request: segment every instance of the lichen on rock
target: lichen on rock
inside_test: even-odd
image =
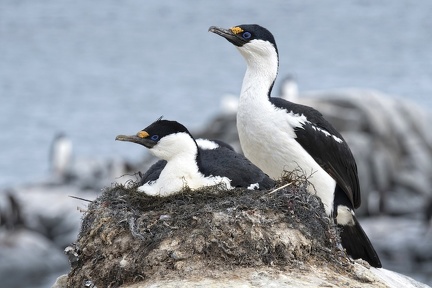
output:
[[[132,182],[125,186],[117,184],[105,189],[100,197],[90,204],[84,216],[81,231],[72,251],[79,256],[71,263],[72,269],[68,276],[68,287],[118,287],[122,285],[149,281],[153,283],[163,281],[195,277],[216,279],[223,276],[225,271],[253,268],[274,268],[283,271],[289,269],[311,269],[306,267],[331,266],[333,270],[346,274],[352,273],[348,258],[337,247],[338,240],[336,228],[326,215],[320,200],[306,191],[306,179],[291,180],[287,178],[277,185],[292,184],[276,191],[253,191],[239,188],[228,190],[215,186],[193,191],[184,189],[181,193],[167,197],[151,197],[137,191],[137,184]]]

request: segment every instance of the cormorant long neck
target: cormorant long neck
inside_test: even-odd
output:
[[[247,69],[244,77],[241,94],[241,97],[254,98],[246,101],[261,101],[269,98],[278,72],[278,55],[276,49],[269,43],[263,43],[263,45],[251,47],[246,46],[239,47],[240,52],[247,62]]]
[[[195,140],[193,138],[189,133],[176,133],[165,137],[161,139],[159,144],[149,151],[153,154],[153,155],[161,159],[168,161],[168,163],[186,163],[191,163],[191,165],[195,164],[199,157],[199,150]]]

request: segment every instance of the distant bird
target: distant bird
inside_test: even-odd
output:
[[[295,79],[292,75],[287,75],[283,80],[280,89],[279,93],[280,97],[288,101],[296,101],[299,97],[299,90],[298,85]]]
[[[336,223],[342,229],[340,234],[342,245],[350,256],[355,259],[361,258],[367,261],[374,267],[382,267],[379,258],[368,238],[355,217],[354,209],[360,206],[360,190],[355,160],[348,146],[342,136],[323,117],[320,112],[310,107],[293,103],[283,99],[270,96],[278,71],[279,56],[275,40],[273,36],[267,29],[255,24],[241,25],[227,29],[211,26],[209,31],[221,36],[236,46],[246,61],[247,67],[242,86],[237,115],[237,126],[242,149],[246,157],[270,176],[274,178],[280,178],[284,171],[294,171],[298,168],[309,175],[310,184],[308,190],[321,198],[327,215],[334,218]]]
[[[65,177],[68,171],[71,167],[73,148],[71,140],[67,137],[64,133],[60,132],[55,137],[51,145],[50,154],[50,160],[51,170],[54,175],[61,178]]]
[[[6,195],[8,203],[5,202],[0,204],[0,227],[4,226],[8,230],[15,230],[25,226],[25,222],[24,218],[22,214],[22,210],[21,206],[15,196],[13,191],[7,191]]]
[[[432,198],[428,199],[424,208],[424,218],[426,223],[429,228],[428,231],[429,229],[432,233]]]
[[[165,161],[155,163],[143,177],[144,181],[138,190],[150,195],[166,196],[180,192],[186,186],[193,189],[220,184],[224,185],[229,189],[236,187],[242,187],[250,189],[269,189],[274,186],[275,182],[244,157],[223,144],[211,141],[201,142],[201,148],[198,147],[197,143],[186,127],[175,121],[159,119],[133,136],[117,135],[116,140],[133,142],[145,146],[155,156]]]

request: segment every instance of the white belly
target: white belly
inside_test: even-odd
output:
[[[332,177],[327,174],[301,146],[295,139],[294,126],[301,126],[301,122],[306,120],[304,116],[294,117],[287,121],[286,110],[276,109],[271,105],[257,107],[260,111],[248,112],[252,109],[245,109],[240,104],[237,116],[237,125],[241,146],[246,157],[271,177],[279,180],[285,171],[298,171],[306,175],[311,184],[308,188],[309,192],[317,194],[321,199],[325,207],[327,214],[330,215],[333,207],[333,195],[336,183]],[[259,115],[270,115],[273,117],[260,118]]]
[[[218,176],[206,177],[198,172],[197,166],[192,163],[186,164],[179,161],[180,163],[176,161],[169,161],[156,181],[146,183],[138,188],[138,191],[143,192],[148,195],[155,196],[167,196],[181,192],[186,187],[187,187],[193,190],[208,186],[223,184],[228,190],[233,188],[230,184],[230,179]]]

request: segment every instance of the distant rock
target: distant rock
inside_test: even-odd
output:
[[[378,217],[366,218],[361,220],[362,225],[380,256],[384,267],[397,271],[402,271],[420,281],[427,283],[432,283],[432,233],[428,232],[427,225],[421,219],[405,217],[396,217],[382,216]]]
[[[49,239],[61,251],[75,238],[79,231],[81,216],[79,209],[85,210],[89,202],[72,198],[69,196],[76,196],[91,201],[95,199],[99,193],[91,190],[84,191],[72,186],[48,186],[40,184],[16,188],[14,194],[18,201],[22,207],[23,218],[27,228],[37,232]]]
[[[432,115],[427,111],[408,101],[389,96],[374,90],[348,89],[341,89],[332,91],[303,93],[299,100],[300,102],[317,108],[344,136],[349,135],[346,140],[351,147],[355,147],[353,152],[359,166],[368,167],[368,176],[364,173],[360,175],[361,187],[368,187],[361,192],[367,195],[363,197],[366,207],[374,207],[374,203],[368,204],[368,193],[376,193],[381,204],[378,211],[369,210],[364,212],[373,214],[380,213],[396,215],[416,213],[423,210],[424,200],[432,195],[432,131],[427,123],[432,123]],[[369,139],[362,147],[357,145],[358,139],[356,135]],[[356,118],[357,126],[352,124],[353,114]],[[370,200],[375,201],[377,197]]]
[[[59,273],[63,271],[67,268],[67,263],[61,250],[53,248],[52,242],[47,239],[42,235],[36,232],[21,228],[13,231],[6,231],[0,228],[0,278],[2,287],[35,287],[39,283],[43,283],[46,277],[51,273]]]
[[[18,187],[9,190],[5,193],[0,193],[0,272],[1,286],[8,287],[43,287],[50,279],[52,274],[58,274],[67,270],[69,262],[65,259],[63,251],[66,246],[73,242],[80,229],[82,215],[77,209],[77,207],[85,211],[88,202],[71,198],[69,195],[78,196],[91,200],[97,197],[97,193],[89,191],[83,191],[72,186],[45,184],[37,184]]]

